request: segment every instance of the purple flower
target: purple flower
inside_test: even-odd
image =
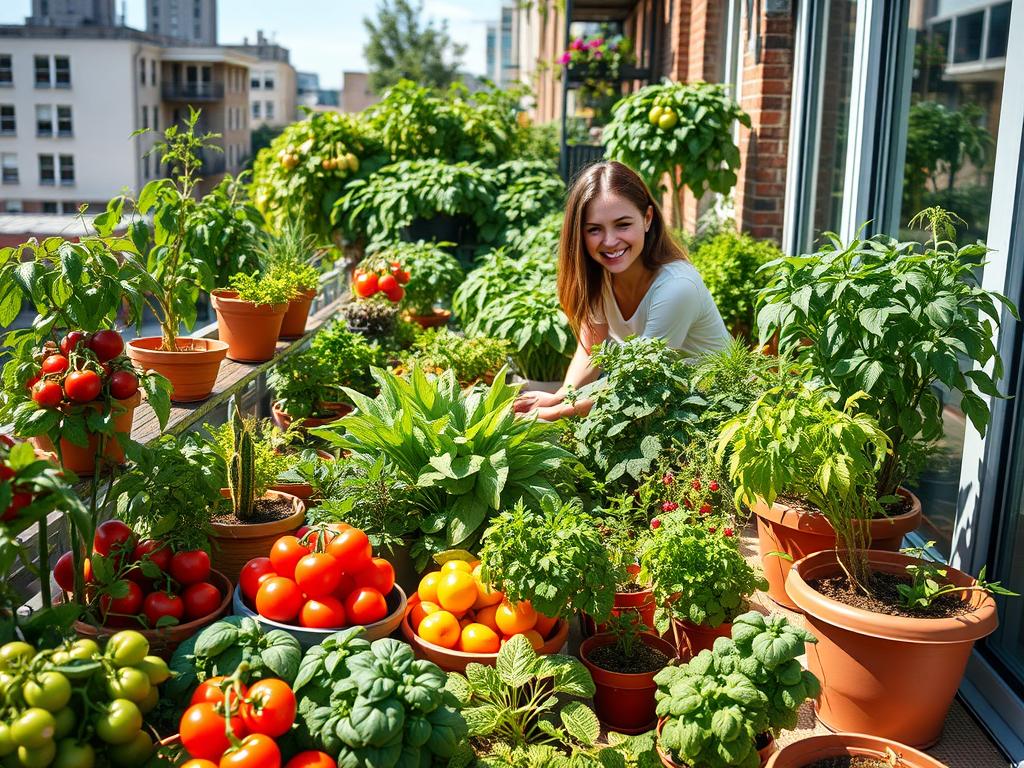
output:
[[[602,51],[598,50],[593,53],[593,57],[596,59],[601,59],[603,55]]]
[[[571,59],[571,53],[567,51],[560,56],[559,60],[559,64],[563,65],[567,65]]]

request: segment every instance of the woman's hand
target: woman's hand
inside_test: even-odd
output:
[[[528,391],[520,394],[515,401],[513,409],[515,413],[525,413],[539,409],[556,405],[563,401],[563,396],[555,393],[540,391]]]

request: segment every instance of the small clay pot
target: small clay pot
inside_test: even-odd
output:
[[[637,613],[649,633],[655,634],[654,621],[656,606],[651,587],[637,591],[616,591],[613,604],[612,616],[618,616],[627,611]],[[600,632],[606,631],[607,624],[595,624],[593,618],[587,614],[581,613],[581,628],[584,637],[590,637]],[[631,565],[626,567],[631,576],[637,576],[641,570],[639,565]]]
[[[307,483],[289,483],[285,482],[268,486],[268,490],[272,490],[277,491],[297,497],[304,502],[308,502],[313,493],[313,487]],[[334,461],[335,457],[331,454],[325,451],[318,449],[316,452],[320,458],[326,461]]]
[[[282,322],[279,338],[283,340],[289,340],[298,338],[304,335],[312,302],[318,293],[315,289],[299,293],[299,294],[290,300]]]
[[[837,733],[835,734],[810,736],[784,746],[767,761],[767,768],[804,768],[822,759],[845,756],[874,758],[884,761],[891,760],[889,749],[898,756],[897,768],[948,768],[945,764],[914,748],[881,737],[851,733]]]
[[[258,363],[267,361],[274,357],[283,319],[288,307],[288,302],[271,305],[259,305],[237,299],[238,291],[219,289],[212,292],[210,301],[217,315],[219,339],[228,344],[227,358],[240,362]]]
[[[213,550],[211,558],[213,567],[228,575],[233,583],[237,583],[241,568],[252,558],[268,556],[271,547],[276,539],[285,535],[294,534],[302,524],[305,516],[305,504],[298,498],[279,491],[268,490],[263,498],[279,497],[290,501],[293,511],[288,517],[272,522],[244,524],[230,524],[211,522],[211,532],[210,539]],[[229,489],[220,489],[225,499],[230,497]]]
[[[434,309],[431,314],[425,315],[418,315],[410,313],[409,318],[423,328],[431,328],[440,327],[448,324],[451,318],[452,314],[450,310],[440,309]]]
[[[82,477],[90,477],[94,474],[99,450],[100,436],[89,432],[86,447],[78,446],[63,438],[60,439],[60,465]],[[110,409],[115,413],[114,420],[115,433],[129,435],[132,429],[134,413],[141,402],[141,391],[124,400],[113,400]],[[113,435],[109,435],[106,440],[103,453],[101,471],[106,471],[111,467],[123,463],[125,459],[124,451],[119,440]],[[58,461],[54,445],[49,437],[45,434],[29,438],[29,441],[37,451],[53,454],[54,460]],[[99,411],[104,404],[101,400],[84,404],[85,408]]]
[[[143,337],[126,342],[126,353],[131,360],[143,369],[153,369],[168,379],[172,385],[171,400],[175,402],[193,402],[205,399],[212,393],[223,361],[228,352],[228,346],[223,340],[181,337],[175,340],[176,352],[160,350],[162,337]]]
[[[579,650],[579,658],[590,672],[595,684],[594,704],[599,720],[610,730],[627,734],[635,734],[649,731],[657,722],[655,694],[657,687],[653,679],[659,670],[645,673],[622,673],[610,671],[592,663],[587,656],[598,648],[615,644],[617,639],[612,634],[598,634],[583,641]],[[666,640],[645,633],[638,636],[639,641],[663,653],[670,660],[676,658],[676,648]]]
[[[731,638],[732,623],[726,622],[714,628],[701,625],[697,625],[690,622],[673,619],[673,631],[678,641],[678,651],[680,658],[692,658],[704,650],[712,650],[715,640],[721,637]]]
[[[344,403],[324,403],[325,408],[332,411],[334,415],[327,417],[305,417],[300,419],[299,427],[306,429],[322,426],[337,420],[350,413],[355,409],[352,405]],[[275,425],[283,431],[287,430],[293,421],[293,417],[281,410],[279,402],[273,402],[272,407],[272,417]]]

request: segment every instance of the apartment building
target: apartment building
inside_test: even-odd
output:
[[[342,76],[341,103],[341,112],[356,113],[365,109],[380,101],[380,96],[370,88],[369,74],[365,72],[344,71]]]
[[[288,49],[266,38],[262,30],[258,30],[255,43],[251,45],[247,37],[241,45],[227,46],[233,50],[255,57],[260,62],[250,70],[250,96],[249,109],[251,127],[256,128],[263,125],[276,128],[285,126],[297,119],[298,84],[296,71],[290,63],[290,54]]]
[[[198,45],[213,46],[217,45],[217,0],[146,0],[147,31],[179,41]]]

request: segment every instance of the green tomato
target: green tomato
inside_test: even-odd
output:
[[[131,741],[142,726],[142,713],[134,702],[121,698],[113,700],[102,714],[96,717],[94,724],[97,736],[103,741],[109,744],[123,744]]]
[[[664,110],[658,121],[658,127],[662,130],[669,130],[675,127],[678,122],[678,117],[674,110],[669,108]]]
[[[59,650],[53,653],[50,658],[50,661],[53,665],[62,666],[68,663],[71,659],[70,655],[67,651]]]
[[[106,688],[111,699],[125,699],[137,703],[145,700],[151,687],[150,679],[146,673],[134,667],[125,667],[117,670],[113,677],[107,679]]]
[[[73,731],[77,721],[77,715],[71,707],[66,707],[54,713],[54,718],[56,723],[55,738],[59,740],[65,738]]]
[[[17,757],[19,762],[23,768],[46,768],[53,762],[57,751],[56,744],[52,740],[45,742],[41,747],[33,747],[19,746],[17,752]]]
[[[140,702],[137,702],[140,710],[144,715],[152,711],[157,705],[159,701],[159,693],[158,688],[154,685],[150,685],[148,696]]]
[[[68,652],[71,660],[89,660],[99,657],[101,652],[99,645],[93,639],[84,638],[75,641],[71,646]]]
[[[20,641],[12,641],[0,647],[0,669],[12,669],[17,666],[23,661],[31,659],[35,654],[35,649],[27,643]]]
[[[657,126],[660,118],[663,112],[662,106],[655,105],[649,112],[648,117],[649,123],[652,125]]]
[[[10,726],[5,722],[0,721],[0,757],[6,756],[14,752],[17,746],[12,736]]]
[[[74,739],[63,739],[57,743],[57,753],[51,768],[94,768],[96,760],[95,749],[88,743],[79,743]]]
[[[56,729],[56,721],[50,712],[42,708],[34,707],[23,712],[11,725],[11,735],[16,744],[33,749],[39,748],[48,743],[52,742]]]
[[[124,630],[113,635],[107,643],[106,654],[114,663],[118,667],[128,667],[138,665],[149,653],[149,644],[147,639],[139,632],[132,630]]]
[[[33,707],[39,707],[54,713],[62,709],[69,703],[71,696],[71,685],[67,678],[59,672],[50,671],[42,673],[25,683],[23,687],[23,693],[26,703]]]
[[[107,754],[114,766],[124,766],[124,768],[133,768],[144,764],[152,756],[154,748],[153,740],[146,731],[138,731],[132,739],[125,743],[107,747]]]
[[[170,676],[170,671],[166,662],[161,657],[151,655],[146,657],[138,664],[134,666],[148,675],[150,682],[154,685],[158,685],[166,681]]]

